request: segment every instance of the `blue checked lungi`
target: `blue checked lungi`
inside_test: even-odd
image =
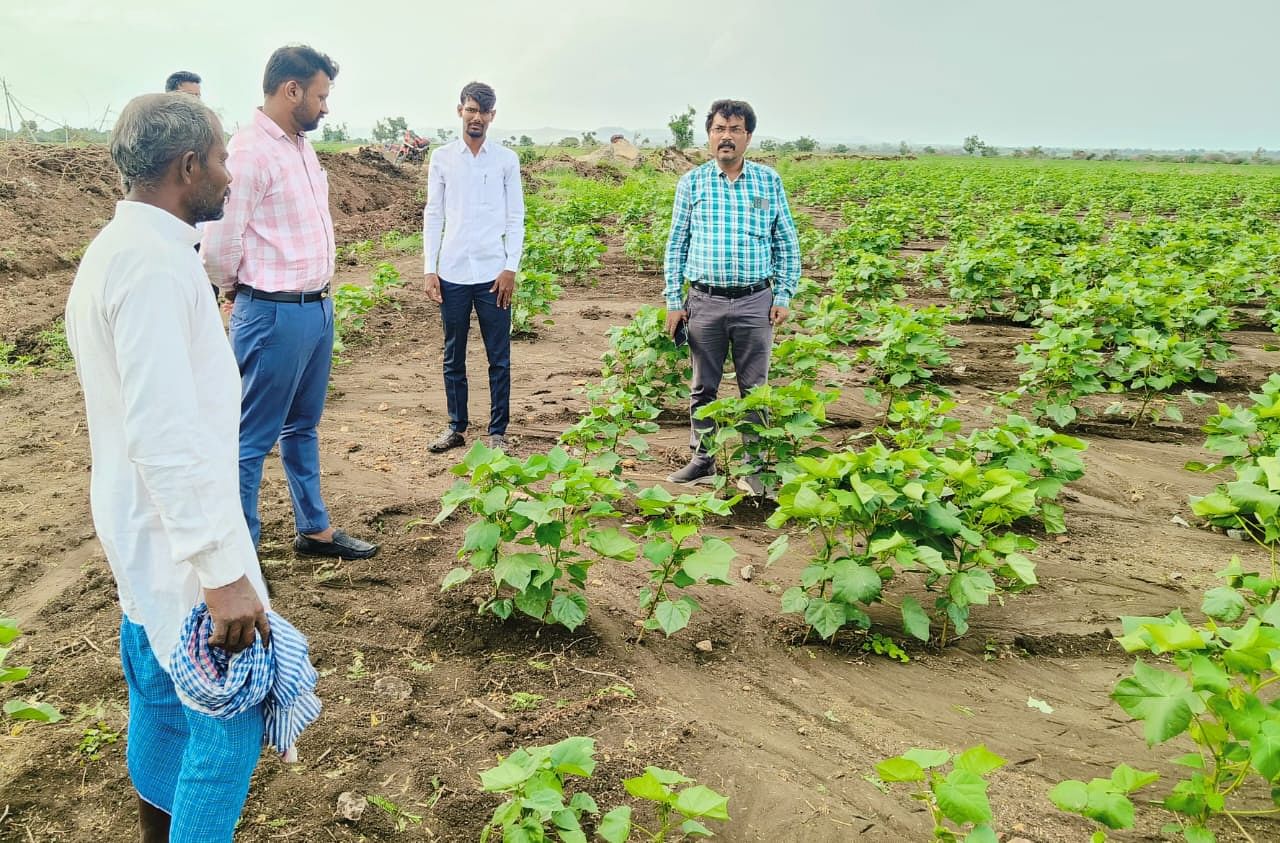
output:
[[[309,659],[307,641],[297,629],[275,612],[267,612],[271,631],[270,647],[264,647],[257,636],[251,646],[234,655],[208,644],[214,623],[204,603],[193,608],[184,625],[181,636],[170,657],[170,671],[178,697],[190,709],[218,719],[231,719],[262,703],[264,723],[263,744],[272,746],[286,762],[297,761],[295,745],[303,730],[319,716],[322,704],[314,691],[319,677]]]
[[[262,752],[264,730],[262,706],[253,707],[230,719],[218,719],[190,709],[179,700],[171,675],[161,666],[151,648],[144,627],[125,616],[121,624],[121,659],[129,694],[129,723],[125,754],[130,778],[142,800],[171,815],[169,843],[230,843],[247,797],[250,779]]]

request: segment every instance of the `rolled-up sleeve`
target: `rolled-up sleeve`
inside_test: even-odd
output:
[[[200,438],[191,434],[201,427],[196,375],[191,357],[192,318],[196,310],[191,286],[163,272],[153,272],[132,281],[108,305],[108,317],[121,384],[123,424],[128,459],[135,466],[158,513],[176,563],[192,565],[204,589],[223,587],[245,575],[249,564],[237,535],[246,529],[238,501],[218,492],[217,473],[226,467],[214,465]]]

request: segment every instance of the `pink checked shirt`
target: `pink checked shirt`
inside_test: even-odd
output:
[[[322,289],[333,275],[335,264],[335,238],[328,202],[328,180],[313,148],[301,134],[291,138],[259,109],[254,111],[250,124],[237,131],[230,141],[228,166],[233,178],[223,219],[204,226],[200,252],[211,280],[225,291],[238,283],[269,292],[308,292]]]

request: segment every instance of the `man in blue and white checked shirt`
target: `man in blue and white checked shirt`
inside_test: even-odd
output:
[[[705,123],[713,160],[690,171],[678,183],[665,259],[666,331],[674,337],[685,322],[692,361],[690,463],[667,478],[673,482],[693,484],[714,480],[716,468],[707,446],[716,432],[712,421],[695,418],[698,409],[716,399],[728,353],[732,353],[740,395],[767,381],[774,328],[788,319],[790,303],[801,273],[798,236],[779,175],[772,168],[744,159],[756,125],[756,115],[748,102],[720,99],[712,104]],[[763,484],[752,474],[738,484],[752,495],[763,495]],[[690,287],[687,301],[682,298],[685,280]]]

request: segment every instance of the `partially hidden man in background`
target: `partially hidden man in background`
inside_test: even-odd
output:
[[[696,418],[697,410],[716,399],[728,354],[732,355],[740,395],[767,382],[774,328],[788,319],[791,300],[797,286],[801,267],[797,230],[791,216],[780,176],[772,168],[744,159],[756,125],[756,115],[748,102],[720,99],[711,105],[705,124],[713,160],[691,170],[678,181],[665,262],[666,331],[674,337],[681,324],[686,322],[693,369],[690,406],[690,463],[669,477],[669,481],[695,485],[713,480],[717,467],[707,448],[716,433],[713,421]],[[759,497],[765,491],[757,474],[748,474],[738,482],[742,490]],[[682,299],[685,280],[690,286],[687,300]]]
[[[122,610],[121,653],[129,697],[127,766],[138,794],[143,841],[230,841],[263,743],[264,706],[252,705],[233,717],[210,716],[181,703],[175,689],[173,651],[194,608],[205,602],[214,627],[206,643],[232,653],[268,640],[267,596],[254,548],[238,503],[237,464],[240,384],[237,369],[197,253],[195,223],[220,217],[230,181],[221,124],[212,112],[191,95],[173,93],[141,96],[127,104],[114,129],[109,147],[126,192],[112,219],[87,249],[71,289],[64,322],[85,399],[92,454],[91,498],[94,524],[116,581]]]
[[[473,81],[462,89],[457,112],[462,121],[462,137],[438,148],[429,156],[427,205],[424,210],[425,294],[441,307],[444,337],[443,373],[449,424],[428,447],[437,453],[461,446],[469,423],[466,351],[473,309],[486,352],[491,407],[488,427],[489,447],[506,449],[511,375],[511,306],[524,240],[524,208],[518,156],[511,150],[487,139],[487,130],[496,115],[496,94],[489,85]]]
[[[278,48],[268,61],[264,77],[264,104],[230,140],[229,168],[236,182],[223,220],[207,227],[201,250],[211,278],[234,303],[230,323],[231,342],[243,381],[240,429],[240,499],[254,545],[260,540],[259,493],[265,456],[278,441],[295,515],[295,550],[305,554],[355,559],[373,557],[378,547],[333,528],[321,494],[318,426],[323,412],[330,374],[334,326],[329,287],[335,264],[335,236],[329,208],[327,177],[304,133],[315,130],[328,111],[327,100],[338,66],[327,56],[305,45]]]

